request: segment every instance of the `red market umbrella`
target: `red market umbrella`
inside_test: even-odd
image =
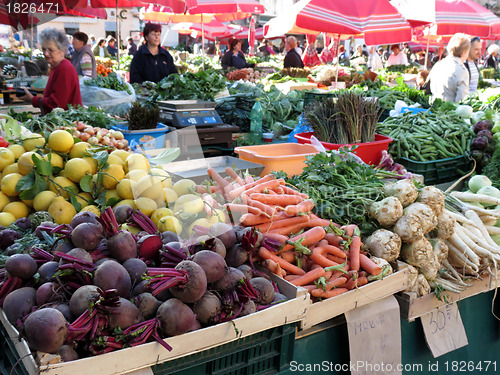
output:
[[[411,26],[388,0],[338,0],[334,1],[328,0],[301,0],[291,6],[288,11],[269,21],[265,26],[265,37],[288,33],[317,34],[321,32],[333,34],[348,34],[352,35],[363,34],[367,45],[373,45],[403,42],[411,39]]]
[[[255,25],[255,21],[253,17],[251,17],[248,34],[249,51],[249,55],[251,56],[254,55],[255,39],[256,41],[255,30],[256,32]]]
[[[214,40],[217,38],[224,38],[233,35],[235,29],[231,27],[233,25],[228,25],[216,20],[212,20],[212,21],[208,23],[203,25],[203,27],[201,23],[191,23],[187,22],[175,24],[172,30],[177,30],[181,34],[192,34],[193,32],[201,34],[203,28],[205,38],[210,40]]]
[[[261,14],[265,12],[264,6],[255,0],[196,0],[196,5],[190,8],[189,10],[191,14],[211,13],[220,13],[218,14],[241,12],[246,13]]]

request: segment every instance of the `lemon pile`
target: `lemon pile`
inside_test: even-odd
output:
[[[179,180],[174,185],[168,173],[159,167],[151,167],[149,161],[144,155],[117,149],[108,155],[107,167],[99,172],[98,161],[87,152],[92,146],[86,142],[74,143],[74,138],[67,130],[56,130],[50,134],[47,140],[39,134],[32,134],[20,144],[13,144],[6,148],[0,148],[0,225],[6,226],[34,211],[49,211],[57,224],[69,224],[77,211],[71,200],[78,202],[80,211],[91,211],[99,215],[99,209],[90,193],[82,191],[80,183],[85,176],[89,180],[92,190],[101,178],[102,187],[106,192],[106,202],[112,199],[119,202],[114,206],[127,204],[149,216],[161,232],[168,230],[180,233],[185,230],[190,235],[195,225],[210,227],[212,223],[225,220],[225,214],[221,211],[208,207],[199,195],[195,193],[195,182],[188,179]],[[20,192],[16,188],[20,179],[34,169],[33,155],[38,158],[50,162],[53,168],[53,175],[46,177],[47,189],[39,193],[31,200],[24,200],[19,197]],[[192,219],[187,223],[181,218],[186,215]]]

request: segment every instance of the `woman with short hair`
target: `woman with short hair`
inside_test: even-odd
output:
[[[223,56],[221,60],[221,64],[223,69],[227,69],[231,67],[238,69],[247,68],[253,66],[246,62],[245,56],[241,50],[242,42],[240,39],[232,38],[228,40],[228,50]]]
[[[64,57],[68,46],[68,39],[66,35],[63,31],[53,28],[46,28],[38,36],[44,56],[51,68],[48,81],[42,97],[34,96],[25,88],[26,95],[21,98],[30,101],[34,107],[40,108],[43,114],[49,113],[55,108],[59,108],[68,109],[69,104],[74,107],[82,105],[78,75],[71,62]]]
[[[106,44],[106,40],[102,38],[92,47],[92,51],[95,57],[105,58],[109,58],[110,56],[108,51],[105,45]]]
[[[492,68],[497,69],[498,67],[497,56],[499,52],[500,48],[497,44],[492,44],[488,47],[487,52],[488,54],[485,59],[483,67],[486,68]]]

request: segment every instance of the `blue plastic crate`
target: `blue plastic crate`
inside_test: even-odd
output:
[[[128,141],[130,145],[133,149],[135,145],[144,150],[149,150],[165,148],[166,146],[166,134],[169,130],[168,126],[159,122],[156,129],[140,130],[128,130],[128,126],[125,124],[117,124],[116,126],[112,126],[112,129],[120,131],[124,134],[124,138]]]

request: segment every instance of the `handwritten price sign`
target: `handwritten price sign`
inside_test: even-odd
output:
[[[422,324],[426,338],[427,343],[434,357],[435,358],[459,348],[467,345],[468,341],[458,308],[457,303],[453,303],[434,310],[421,317]]]

